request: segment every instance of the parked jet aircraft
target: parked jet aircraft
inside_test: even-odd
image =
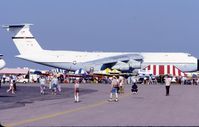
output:
[[[7,64],[5,62],[1,57],[4,55],[0,54],[0,69],[5,68],[3,67]]]
[[[172,65],[184,72],[194,71],[198,70],[198,60],[190,54],[186,53],[178,53],[156,52],[117,52],[119,53],[113,52],[92,52],[70,51],[62,51],[46,50],[42,49],[30,31],[30,27],[33,24],[17,24],[13,25],[8,25],[2,26],[13,34],[12,38],[20,54],[15,57],[45,65],[74,71],[81,68],[87,71],[94,70],[94,71],[103,70],[107,68],[115,69],[123,71],[132,71],[136,69],[143,69],[150,65]]]

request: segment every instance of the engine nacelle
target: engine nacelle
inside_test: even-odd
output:
[[[120,62],[118,62],[111,68],[113,69],[126,71],[129,70],[129,64],[128,64],[124,62],[118,61]]]
[[[132,60],[128,60],[130,61],[126,64],[128,64],[130,68],[136,69],[140,69],[141,67],[141,62],[140,61]]]
[[[129,60],[127,63],[119,61],[111,68],[113,69],[122,70],[123,71],[127,71],[131,69],[140,69],[141,67],[141,62],[134,60]]]

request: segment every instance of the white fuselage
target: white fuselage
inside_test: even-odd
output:
[[[141,68],[154,64],[155,65],[166,65],[164,64],[174,65],[178,68],[184,72],[195,71],[197,70],[197,58],[194,57],[187,53],[170,53],[156,52],[158,53],[150,52],[145,53],[143,52],[125,52],[121,53],[109,52],[88,52],[68,51],[59,51],[43,50],[42,52],[38,52],[35,54],[30,54],[26,56],[22,55],[24,56],[19,55],[18,57],[24,59],[32,61],[38,63],[50,66],[66,69],[71,70],[75,70],[81,68],[88,70],[93,67],[96,70],[100,70],[101,66],[100,64],[84,64],[90,62],[109,57],[118,56],[116,55],[135,54],[139,54],[143,56],[143,60]]]

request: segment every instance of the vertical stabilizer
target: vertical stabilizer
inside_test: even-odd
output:
[[[12,33],[12,39],[16,46],[20,54],[28,54],[35,53],[39,52],[43,50],[38,43],[34,37],[31,33],[30,31],[30,27],[32,24],[17,24],[13,25],[6,25],[2,27],[8,29],[6,30]]]

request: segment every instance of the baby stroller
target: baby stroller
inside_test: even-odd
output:
[[[138,91],[138,87],[135,82],[134,84],[133,82],[132,89],[131,90],[133,94],[136,94]]]

